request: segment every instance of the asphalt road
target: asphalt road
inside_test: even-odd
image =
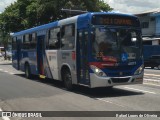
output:
[[[68,91],[64,88],[62,83],[57,81],[49,80],[41,80],[35,77],[31,80],[25,78],[23,73],[14,69],[9,62],[0,62],[0,110],[7,111],[83,111],[87,113],[86,111],[160,111],[160,85],[159,81],[160,77],[160,70],[152,69],[145,69],[144,84],[138,85],[134,85],[116,86],[111,90],[104,88],[94,89],[90,89],[85,87],[81,87],[77,86],[73,92]],[[32,118],[34,120],[54,120],[52,119],[59,120],[72,120],[76,119],[81,120],[81,119],[90,120],[90,119],[97,120],[118,119],[123,120],[124,118],[118,118],[112,117],[113,118],[103,117],[57,117],[49,117],[47,118]],[[12,118],[14,117],[8,119],[3,117],[0,120],[30,120],[31,118]],[[151,117],[137,118],[140,119],[155,120],[159,120],[159,118]],[[133,118],[126,118],[124,119],[135,119]],[[83,114],[83,112],[79,112],[79,114]]]

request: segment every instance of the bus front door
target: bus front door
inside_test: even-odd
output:
[[[77,41],[77,60],[76,58],[77,62],[76,60],[77,66],[77,79],[79,84],[89,85],[90,84],[89,71],[88,61],[89,57],[88,58],[89,51],[88,53],[89,48],[88,50],[89,46],[88,48],[89,44],[87,43],[89,43],[88,38],[88,31],[86,30],[79,30],[78,33],[77,38],[78,36]]]
[[[45,41],[45,36],[37,36],[37,67],[38,73],[40,76],[41,77],[45,76],[44,75],[44,67],[43,58],[45,50],[44,39]]]

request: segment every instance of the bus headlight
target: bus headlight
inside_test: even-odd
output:
[[[102,77],[106,77],[107,75],[100,69],[93,65],[90,66],[93,71],[97,76]]]
[[[135,71],[134,75],[137,75],[142,73],[144,68],[144,65],[142,65]]]

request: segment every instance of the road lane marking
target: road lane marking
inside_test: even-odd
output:
[[[145,75],[144,79],[154,79],[155,81],[155,79],[160,81],[160,77],[150,76],[146,77]]]
[[[157,94],[155,92],[149,91],[138,89],[127,87],[123,87],[130,90],[140,91],[141,92],[153,94]]]
[[[144,76],[144,78],[160,78],[160,76]]]
[[[9,73],[9,74],[14,75],[14,73],[10,72]]]
[[[108,103],[116,105],[121,107],[125,107],[125,106],[118,104],[112,102],[101,98],[95,98],[98,100]]]
[[[2,116],[2,119],[5,120],[10,120],[10,118],[8,117]],[[0,112],[4,112],[3,111],[0,107]],[[1,113],[1,115],[2,115],[2,114]]]
[[[0,71],[2,71],[6,73],[8,73],[12,75],[16,74],[15,73],[7,71],[7,70],[0,69]]]
[[[9,72],[5,70],[4,72],[8,73]]]
[[[160,80],[148,79],[144,78],[144,81],[149,81],[156,82],[160,82]]]
[[[158,85],[150,83],[144,83],[142,84],[149,85],[156,86],[160,87],[160,85]]]
[[[152,74],[145,74],[143,75],[154,76],[160,76],[160,75]]]

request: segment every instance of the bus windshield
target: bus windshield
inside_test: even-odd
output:
[[[95,27],[92,33],[92,54],[96,60],[105,61],[112,60],[110,61],[116,62],[120,62],[131,61],[135,60],[140,59],[141,55],[141,34],[140,30],[133,28],[128,28],[112,27],[114,28],[108,27]]]

